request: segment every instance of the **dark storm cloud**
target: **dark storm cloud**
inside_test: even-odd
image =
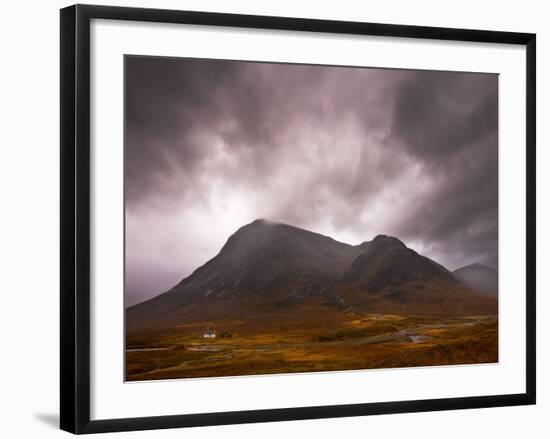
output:
[[[411,73],[409,78],[398,87],[395,102],[394,134],[398,136],[411,154],[429,161],[447,161],[449,156],[459,154],[465,149],[473,147],[476,141],[496,132],[498,116],[498,84],[495,75],[475,75],[462,73],[421,71]]]
[[[380,72],[339,69],[324,69],[308,66],[295,66],[203,60],[172,60],[153,58],[128,57],[126,69],[126,144],[131,150],[126,156],[127,195],[130,202],[151,192],[171,190],[166,179],[171,174],[176,173],[191,185],[191,174],[201,171],[201,165],[210,160],[215,141],[223,141],[223,148],[234,152],[239,149],[239,159],[246,162],[247,168],[238,167],[240,181],[243,172],[250,172],[251,180],[261,174],[263,180],[271,173],[278,160],[277,150],[290,148],[288,134],[299,132],[301,126],[308,125],[322,131],[329,124],[349,118],[367,116],[358,122],[366,129],[376,123],[376,112],[362,107],[385,105],[360,92],[360,87],[365,86],[364,77],[376,77]],[[176,189],[179,194],[188,187],[179,180]],[[322,140],[311,132],[313,140]],[[399,76],[399,72],[391,72],[390,76]],[[358,88],[350,87],[350,82],[356,84]],[[342,79],[342,70],[348,70]]]
[[[476,261],[496,266],[498,229],[497,142],[497,77],[493,75],[329,67],[202,60],[138,57],[126,57],[125,152],[127,283],[130,304],[163,291],[217,253],[229,234],[245,223],[260,216],[310,229],[353,244],[372,239],[378,233],[393,234],[452,269]]]
[[[437,183],[429,195],[419,202],[411,217],[412,221],[405,223],[400,231],[404,237],[425,242],[427,246],[439,248],[440,257],[452,265],[460,265],[463,261],[474,259],[497,267],[498,217],[498,78],[494,75],[430,72],[415,72],[397,88],[392,135],[400,142],[406,152],[421,161],[426,171],[432,175]]]

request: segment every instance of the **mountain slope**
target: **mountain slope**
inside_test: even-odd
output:
[[[128,309],[127,320],[129,327],[175,325],[184,323],[228,319],[277,319],[294,320],[298,324],[325,315],[334,318],[351,313],[374,312],[420,314],[483,314],[496,312],[496,301],[480,296],[462,284],[442,266],[408,248],[398,239],[382,235],[356,246],[342,243],[328,237],[292,226],[261,220],[257,220],[242,227],[231,236],[218,254],[169,291]]]
[[[498,271],[480,264],[472,264],[460,268],[454,271],[453,275],[460,281],[471,288],[480,292],[494,296],[498,296]]]
[[[376,292],[384,288],[398,285],[411,280],[426,280],[435,277],[442,277],[451,280],[452,276],[444,267],[406,247],[401,241],[396,238],[379,234],[353,262],[347,276],[348,279],[358,282],[370,292]]]
[[[448,314],[462,315],[472,313],[491,313],[495,304],[481,298],[458,280],[443,266],[407,247],[398,238],[378,235],[354,261],[350,269],[339,284],[340,296],[349,303],[363,311],[411,314]]]

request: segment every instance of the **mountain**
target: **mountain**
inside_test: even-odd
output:
[[[329,237],[288,225],[261,220],[257,220],[242,227],[231,236],[217,255],[167,292],[127,309],[127,323],[130,329],[145,326],[166,326],[205,321],[215,321],[232,319],[265,322],[269,320],[291,321],[298,325],[324,318],[328,320],[351,314],[371,312],[376,313],[429,314],[448,315],[491,314],[496,312],[496,301],[472,291],[442,266],[410,249],[397,238],[381,235],[372,240],[355,246],[339,242]]]
[[[396,287],[406,282],[414,280],[427,280],[435,278],[443,278],[452,282],[452,276],[444,267],[406,247],[399,239],[379,234],[374,240],[364,246],[364,250],[353,262],[346,277],[364,287],[370,292],[374,293],[389,287]]]
[[[468,265],[454,271],[453,274],[459,281],[473,289],[486,294],[494,296],[498,296],[498,271],[480,264],[474,264]]]

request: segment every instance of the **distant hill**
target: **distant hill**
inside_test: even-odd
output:
[[[460,281],[471,288],[480,292],[494,296],[498,296],[498,271],[480,264],[471,264],[458,269],[453,272],[453,275]]]
[[[494,299],[477,293],[442,266],[410,249],[397,238],[381,235],[368,242],[353,246],[322,235],[288,225],[261,220],[257,220],[240,228],[231,236],[218,254],[169,291],[147,301],[127,308],[127,321],[129,329],[147,326],[170,326],[195,322],[235,319],[242,321],[287,321],[298,326],[322,317],[328,320],[359,313],[390,313],[414,315],[449,315],[496,314],[497,305]]]

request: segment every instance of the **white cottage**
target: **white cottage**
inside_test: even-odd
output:
[[[207,329],[203,334],[203,338],[216,338],[216,331],[214,330]]]

